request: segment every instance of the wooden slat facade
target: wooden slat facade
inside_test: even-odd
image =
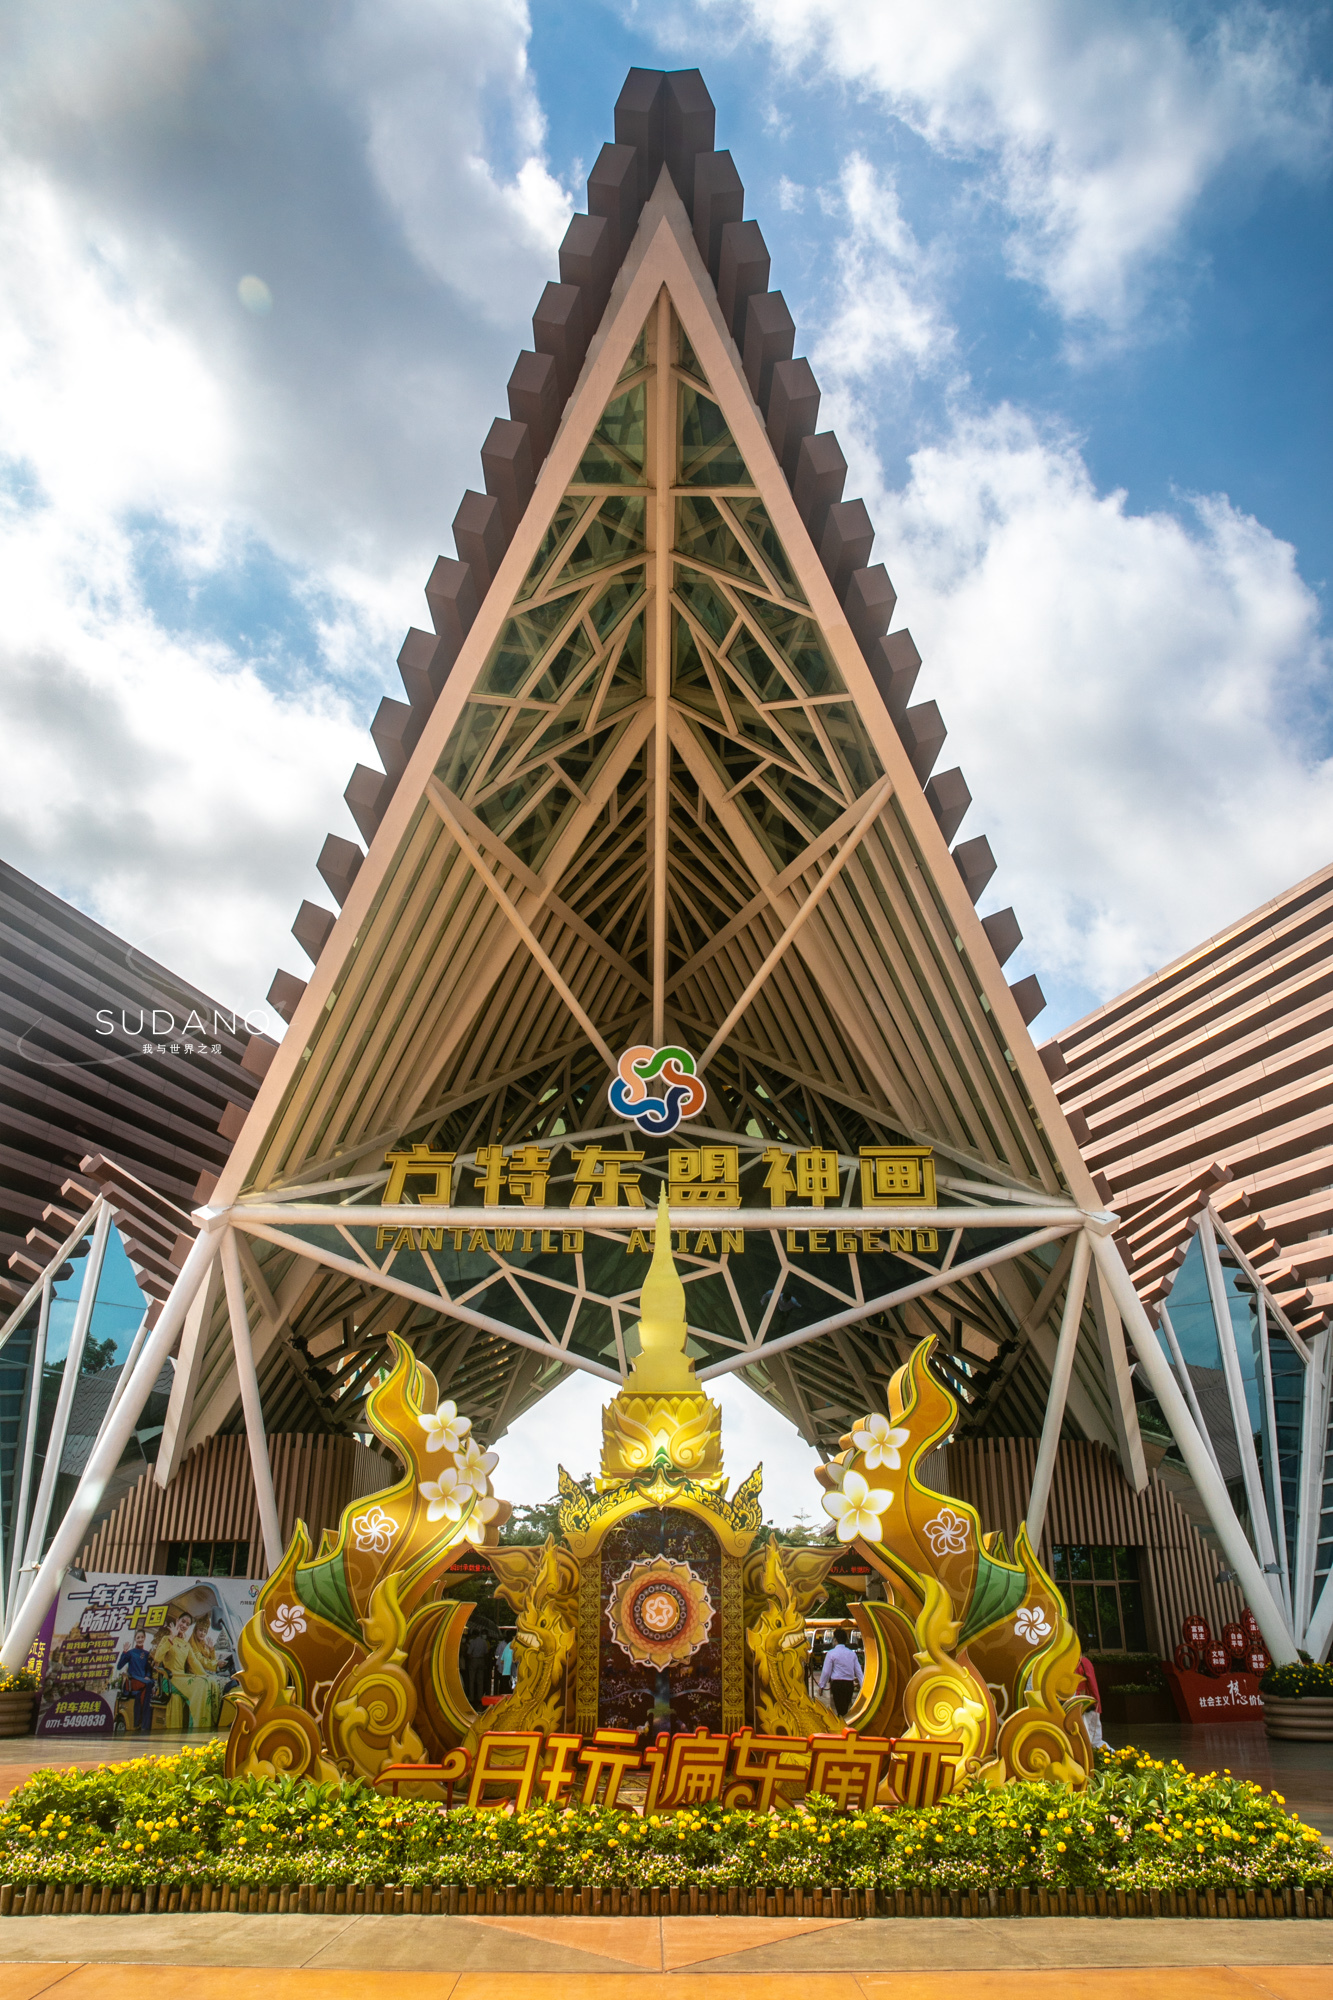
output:
[[[252,1035],[242,1019],[12,867],[0,860],[0,1301],[6,1310],[24,1295],[104,1183],[84,1170],[86,1156],[103,1155],[169,1203],[188,1232],[188,1213],[217,1178],[274,1045]],[[134,1262],[133,1218],[124,1218],[122,1232]],[[203,1035],[181,1027],[193,1016],[203,1024]]]
[[[191,1451],[175,1480],[165,1489],[156,1485],[150,1467],[82,1550],[77,1562],[86,1570],[155,1573],[165,1558],[165,1548],[170,1542],[203,1540],[248,1541],[250,1553],[248,1577],[265,1575],[261,1528],[245,1435],[214,1435]],[[399,1474],[391,1461],[347,1436],[280,1434],[267,1439],[283,1538],[288,1541],[298,1519],[304,1520],[316,1546],[325,1527],[335,1527],[347,1502],[390,1485]]]
[[[1138,1550],[1149,1644],[1169,1658],[1187,1614],[1201,1612],[1215,1633],[1244,1610],[1244,1597],[1234,1586],[1216,1584],[1219,1558],[1155,1471],[1142,1494],[1134,1494],[1113,1454],[1099,1443],[1065,1440],[1059,1447],[1039,1556],[1048,1566],[1054,1544],[1124,1545]],[[986,1437],[956,1441],[947,1448],[947,1469],[940,1483],[975,1506],[986,1530],[1001,1530],[1010,1544],[1025,1513],[1037,1456],[1037,1440],[1028,1438]]]
[[[1125,1219],[1118,1236],[1149,1311],[1168,1295],[1204,1200],[1212,1200],[1278,1302],[1303,1332],[1321,1329],[1333,1304],[1333,1154],[1327,1111],[1333,1096],[1333,865],[1314,874],[1074,1024],[1046,1044],[1042,1054],[1105,1197]]]

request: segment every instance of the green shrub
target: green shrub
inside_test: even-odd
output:
[[[711,1806],[642,1818],[632,1809],[540,1807],[521,1816],[389,1797],[362,1785],[223,1778],[220,1745],[88,1771],[41,1771],[16,1791],[0,1815],[0,1879],[18,1885],[74,1882],[136,1888],[204,1882],[241,1886],[392,1884],[411,1886],[819,1887],[953,1891],[1030,1886],[1138,1891],[1213,1888],[1333,1887],[1333,1858],[1279,1797],[1223,1772],[1202,1777],[1128,1750],[1104,1753],[1083,1796],[1041,1783],[971,1788],[933,1808],[837,1813],[826,1799],[811,1798],[795,1811],[766,1815]]]
[[[1303,1662],[1289,1665],[1270,1665],[1260,1679],[1260,1693],[1286,1699],[1297,1699],[1309,1697],[1333,1698],[1333,1665]]]

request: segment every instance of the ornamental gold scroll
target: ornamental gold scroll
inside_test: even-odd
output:
[[[924,1459],[953,1434],[959,1405],[928,1365],[934,1337],[921,1342],[888,1383],[888,1415],[868,1415],[841,1440],[842,1451],[816,1471],[840,1542],[857,1544],[883,1579],[887,1602],[868,1601],[854,1613],[866,1641],[867,1671],[862,1692],[848,1719],[853,1726],[907,1742],[947,1744],[955,1786],[975,1777],[991,1787],[1016,1779],[1046,1778],[1076,1791],[1087,1783],[1093,1753],[1081,1716],[1089,1702],[1077,1675],[1081,1645],[1066,1616],[1064,1603],[1020,1525],[1011,1559],[1000,1536],[983,1534],[977,1512],[966,1502],[929,1489],[919,1474]]]
[[[397,1335],[389,1335],[393,1366],[366,1400],[369,1425],[408,1470],[397,1484],[345,1506],[338,1531],[327,1530],[317,1553],[300,1521],[279,1566],[266,1582],[240,1639],[241,1675],[225,1762],[228,1775],[374,1778],[388,1764],[440,1756],[457,1745],[474,1720],[457,1672],[457,1648],[470,1607],[438,1600],[436,1587],[463,1549],[493,1547],[511,1508],[490,1491],[494,1455],[481,1452],[452,1401],[440,1402],[435,1379]]]

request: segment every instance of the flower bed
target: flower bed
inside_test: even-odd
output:
[[[1107,1753],[1083,1798],[1040,1783],[967,1791],[932,1808],[841,1814],[816,1797],[791,1813],[765,1815],[710,1806],[642,1819],[629,1810],[539,1808],[521,1816],[391,1798],[359,1786],[223,1778],[218,1745],[86,1772],[44,1771],[27,1780],[0,1814],[0,1915],[38,1910],[245,1909],[601,1910],[641,1914],[674,1909],[790,1914],[1111,1913],[1333,1915],[1333,1857],[1277,1796],[1223,1773],[1200,1777],[1127,1750]]]
[[[1260,1681],[1260,1691],[1266,1698],[1270,1695],[1289,1700],[1333,1698],[1333,1664],[1301,1661],[1288,1665],[1269,1665]]]

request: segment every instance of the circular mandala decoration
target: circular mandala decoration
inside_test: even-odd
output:
[[[689,1657],[708,1641],[714,1610],[706,1584],[686,1563],[660,1556],[638,1558],[614,1583],[607,1615],[615,1642],[636,1662],[660,1669]]]

